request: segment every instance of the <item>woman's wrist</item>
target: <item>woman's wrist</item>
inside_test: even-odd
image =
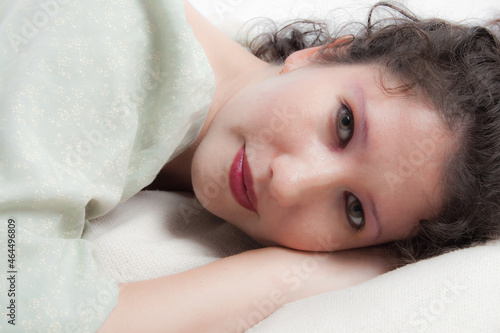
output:
[[[322,293],[355,286],[389,271],[394,267],[392,260],[381,252],[370,249],[357,249],[334,252],[307,252],[281,248],[266,248],[265,257],[281,265],[273,270],[274,287],[273,296],[268,299],[281,300],[285,303],[291,302]]]

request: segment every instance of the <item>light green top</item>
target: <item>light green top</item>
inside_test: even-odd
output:
[[[105,214],[121,201],[129,198],[151,182],[165,163],[192,142],[197,135],[208,110],[215,87],[214,77],[205,55],[185,20],[183,0],[2,0],[0,6],[0,258],[0,332],[96,332],[117,302],[118,286],[116,281],[105,275],[93,255],[92,244],[80,238],[88,220]]]

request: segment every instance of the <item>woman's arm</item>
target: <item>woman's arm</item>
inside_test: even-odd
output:
[[[228,257],[199,268],[162,278],[125,284],[121,285],[118,304],[99,332],[241,332],[257,323],[286,303],[324,292],[348,287],[363,282],[389,270],[388,260],[362,249],[330,253],[310,253],[280,248],[263,248]]]

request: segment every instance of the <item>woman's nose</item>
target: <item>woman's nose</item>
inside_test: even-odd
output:
[[[270,166],[271,178],[269,188],[271,196],[277,201],[280,206],[286,207],[316,199],[318,193],[324,194],[326,190],[330,190],[340,185],[342,177],[342,171],[337,159],[325,159],[313,158],[310,156],[300,158],[300,157],[287,154],[283,154],[273,159]]]

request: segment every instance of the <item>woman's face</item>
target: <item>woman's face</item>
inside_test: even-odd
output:
[[[192,168],[192,180],[196,195],[208,210],[233,224],[265,245],[279,245],[302,250],[336,250],[374,245],[405,237],[420,219],[429,218],[435,215],[441,204],[442,193],[440,182],[444,163],[450,149],[451,135],[437,113],[411,97],[388,95],[382,90],[379,68],[374,66],[342,65],[327,67],[309,65],[288,73],[271,78],[247,88],[228,102],[215,118],[194,156]],[[384,75],[384,86],[389,87],[399,85]]]

